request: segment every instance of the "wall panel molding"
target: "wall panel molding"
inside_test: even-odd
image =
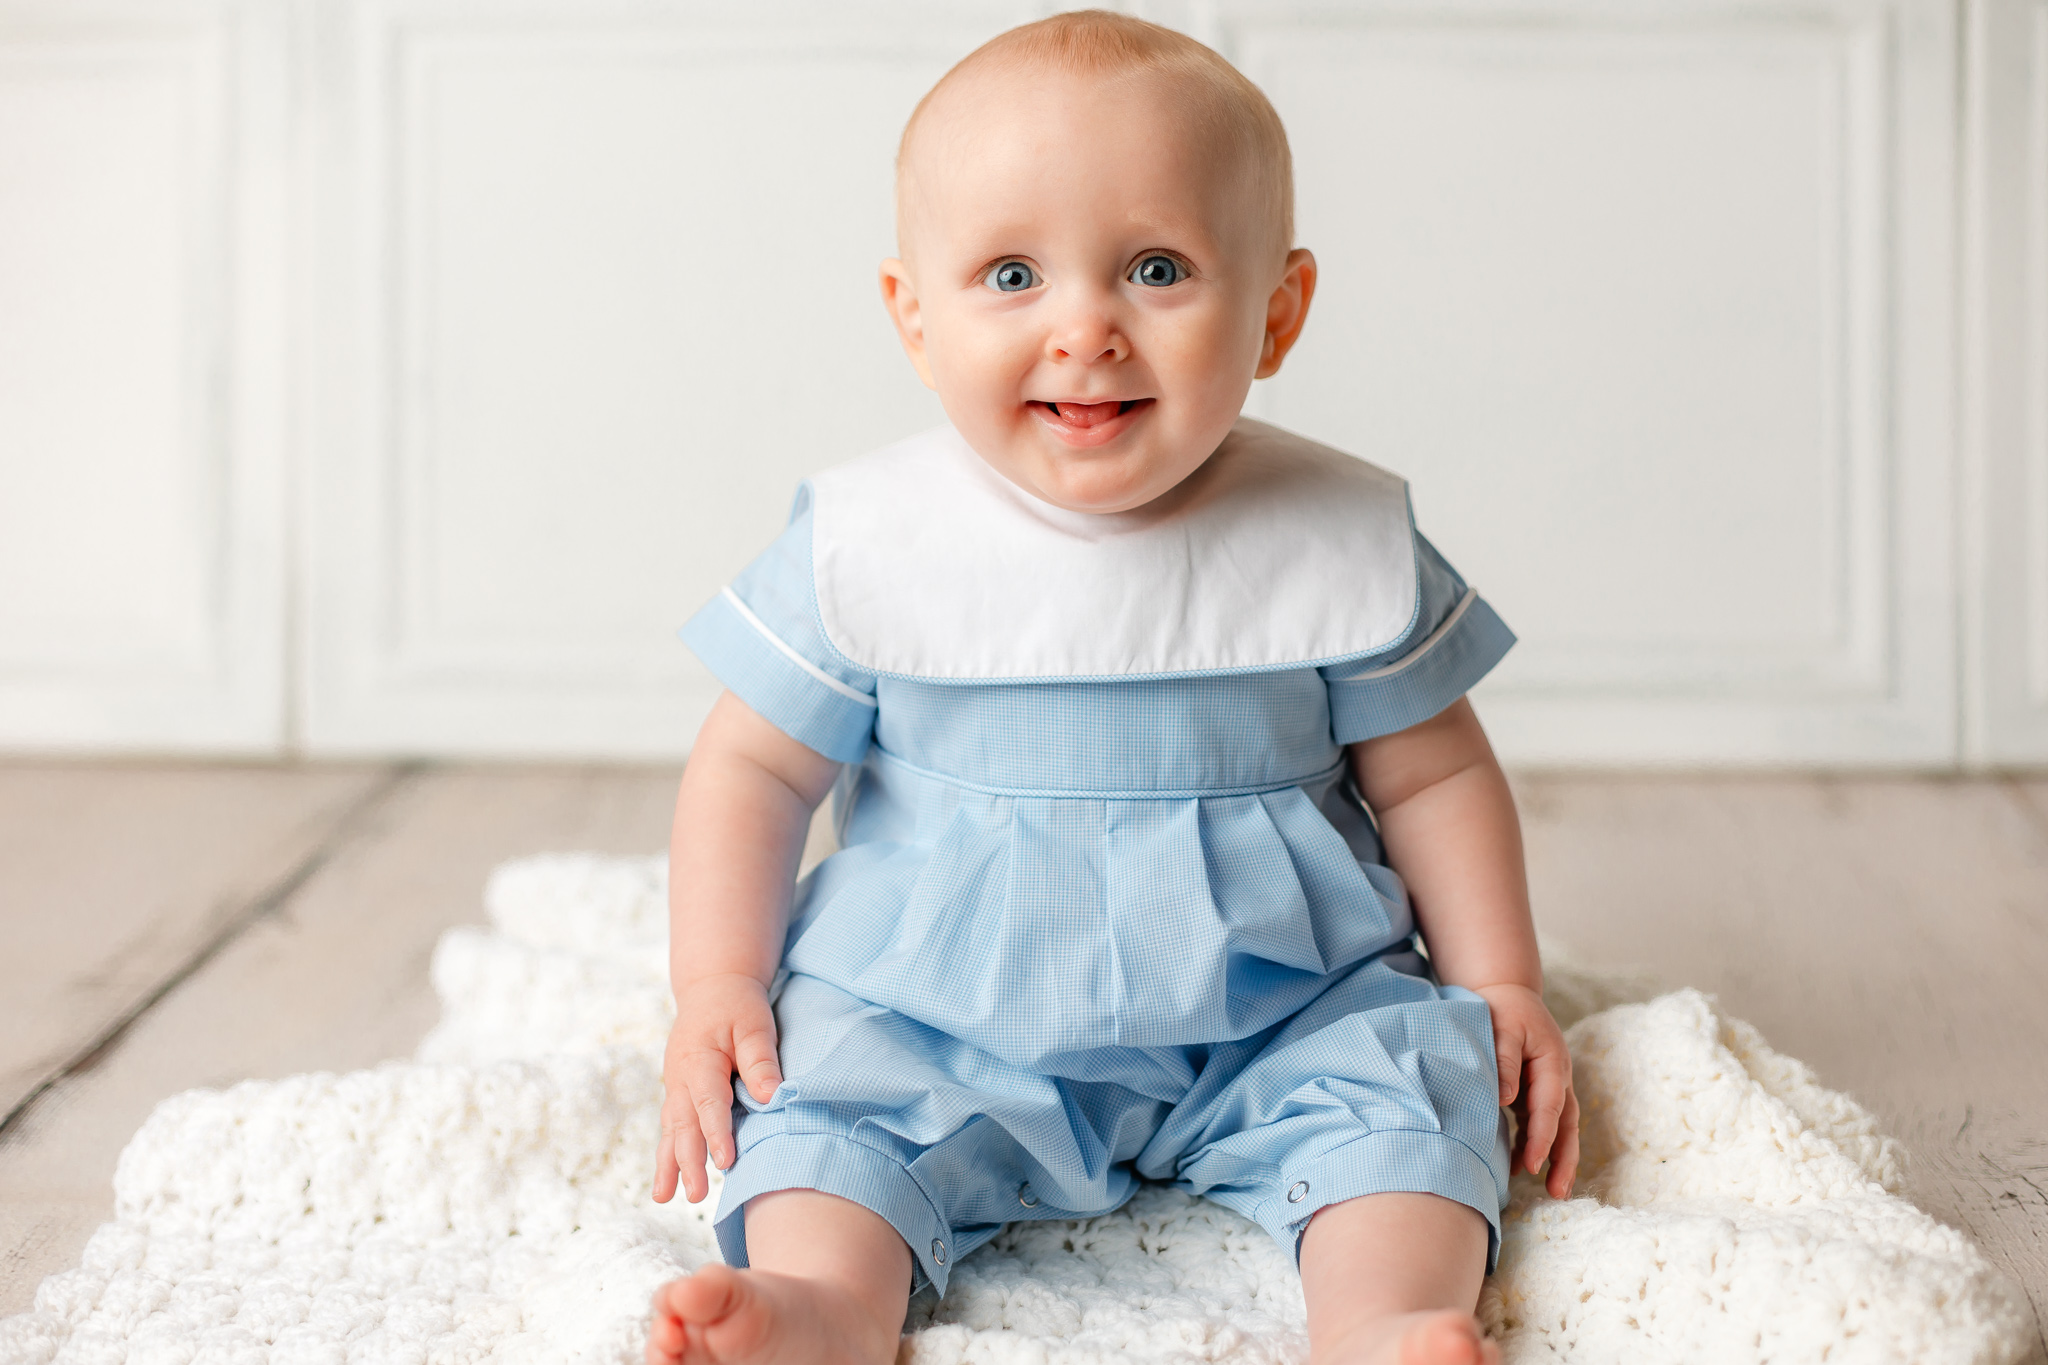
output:
[[[1028,13],[1013,5],[761,6],[528,3],[513,6],[402,0],[353,6],[328,68],[335,124],[321,186],[331,238],[322,249],[320,427],[312,474],[307,741],[317,751],[676,757],[685,751],[717,689],[672,631],[775,535],[805,474],[942,419],[893,344],[872,278],[891,245],[888,168],[896,130],[924,88],[960,54]]]
[[[1457,562],[1498,598],[1524,642],[1479,697],[1502,752],[1519,762],[1681,765],[1942,763],[1956,746],[1950,413],[1952,29],[1945,7],[1911,0],[1766,8],[1715,3],[1639,8],[1501,0],[1498,4],[1207,5],[1204,31],[1276,97],[1296,141],[1305,244],[1326,252],[1323,293],[1297,358],[1254,399],[1268,414],[1411,474],[1422,521]],[[1718,290],[1663,287],[1693,263]],[[1321,190],[1344,170],[1382,195]],[[1777,281],[1777,294],[1720,306],[1754,281]],[[1549,146],[1526,140],[1530,125],[1568,133]],[[1411,260],[1413,279],[1372,263]],[[1580,213],[1590,203],[1632,233]],[[1518,454],[1543,480],[1519,479]],[[1716,192],[1691,205],[1692,181]]]
[[[2026,341],[2020,352],[2026,359],[2026,426],[2021,455],[2026,475],[2021,500],[2024,508],[2027,669],[2026,699],[2041,742],[2030,756],[2048,759],[2048,4],[2037,1],[2029,7],[2030,30],[2026,167],[2026,201],[2024,289]]]
[[[1962,391],[1965,761],[1977,767],[2048,763],[2048,3],[2043,0],[1973,0],[1968,12],[1963,194]]]
[[[275,751],[283,740],[285,635],[284,510],[289,103],[286,17],[279,8],[225,3],[53,5],[0,0],[0,153],[9,195],[34,205],[0,230],[0,480],[0,744],[21,749]]]

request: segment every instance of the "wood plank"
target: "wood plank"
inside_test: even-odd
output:
[[[301,863],[385,774],[374,767],[16,763],[0,766],[0,1117],[161,987],[255,898]]]
[[[546,849],[650,854],[664,845],[677,780],[673,770],[477,769],[422,772],[407,780],[285,905],[256,923],[139,1021],[96,1065],[47,1091],[0,1148],[0,1315],[23,1310],[44,1274],[75,1264],[87,1235],[111,1213],[111,1176],[118,1153],[157,1101],[184,1089],[313,1070],[357,1068],[409,1052],[438,1014],[426,977],[429,953],[444,928],[481,919],[480,894],[485,874],[503,859]]]
[[[1518,782],[1539,925],[1588,963],[1643,966],[1669,984],[1691,984],[1718,994],[1730,1011],[1758,1026],[1776,1048],[1812,1063],[1823,1081],[1872,1107],[1913,1156],[1908,1195],[1937,1218],[1966,1230],[2030,1296],[2039,1322],[2048,1302],[2048,993],[2048,822],[2010,785],[1999,781],[1760,779],[1529,778]]]

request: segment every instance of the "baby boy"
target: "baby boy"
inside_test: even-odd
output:
[[[1088,11],[1007,32],[954,67],[914,112],[898,157],[898,258],[882,265],[882,292],[909,357],[951,424],[807,483],[785,534],[689,624],[684,637],[727,686],[694,746],[678,801],[671,858],[675,996],[655,1197],[707,1195],[706,1159],[726,1172],[717,1228],[724,1259],[656,1293],[650,1362],[887,1362],[913,1291],[943,1292],[951,1266],[1014,1220],[1104,1215],[1145,1179],[1173,1182],[1259,1222],[1299,1264],[1315,1361],[1479,1362],[1498,1358],[1472,1315],[1515,1163],[1568,1194],[1579,1150],[1569,1058],[1541,987],[1512,798],[1464,693],[1513,642],[1504,624],[1413,527],[1398,477],[1239,415],[1252,380],[1275,373],[1303,330],[1317,265],[1292,243],[1292,171],[1280,120],[1259,91],[1208,48],[1150,23]],[[835,786],[842,851],[792,886],[809,815]],[[1504,1104],[1520,1112],[1520,1145],[1510,1158]]]

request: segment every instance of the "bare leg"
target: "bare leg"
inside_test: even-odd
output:
[[[1465,1205],[1431,1194],[1391,1193],[1360,1197],[1324,1208],[1310,1222],[1301,1247],[1301,1270],[1307,1306],[1313,1365],[1382,1361],[1387,1365],[1498,1365],[1498,1346],[1484,1338],[1472,1313],[1484,1274],[1489,1229],[1481,1215]]]
[[[911,1281],[911,1253],[893,1227],[878,1215],[850,1201],[811,1190],[791,1190],[755,1197],[745,1208],[749,1270],[713,1264],[657,1290],[646,1358],[650,1365],[883,1365],[895,1359]]]

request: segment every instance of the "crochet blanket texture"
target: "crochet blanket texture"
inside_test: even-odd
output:
[[[346,1075],[316,1074],[178,1095],[158,1106],[119,1160],[114,1220],[98,1229],[77,1268],[47,1278],[30,1312],[0,1322],[0,1362],[67,1362],[638,1362],[652,1288],[714,1256],[707,1204],[655,1206],[647,1196],[668,1024],[664,861],[549,855],[501,867],[486,889],[490,926],[451,930],[432,965],[445,1016],[412,1059]],[[1568,1030],[1584,1112],[1585,1167],[1576,1198],[1550,1201],[1531,1177],[1517,1177],[1500,1262],[1478,1310],[1511,1362],[2009,1362],[2021,1358],[2030,1327],[2023,1301],[1968,1240],[1900,1199],[1901,1151],[1865,1111],[1694,990],[1651,997],[1642,982],[1573,968],[1552,956],[1550,1003]],[[916,1299],[899,1360],[911,1365],[1305,1361],[1307,1349],[1298,1274],[1262,1230],[1216,1206],[1150,1186],[1118,1212],[1095,1220],[1017,1225],[957,1267],[945,1300]]]

